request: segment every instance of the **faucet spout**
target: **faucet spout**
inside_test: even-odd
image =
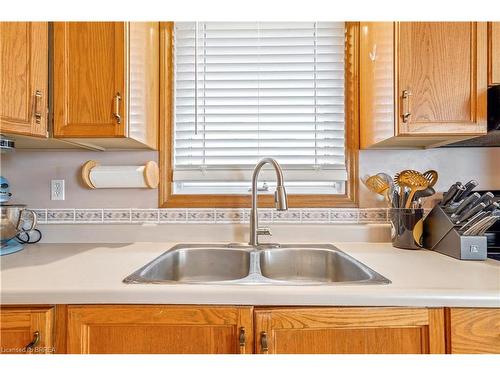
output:
[[[270,230],[263,228],[264,229],[259,228],[258,221],[257,187],[257,182],[260,171],[265,164],[271,164],[276,172],[277,184],[276,190],[274,196],[276,210],[283,211],[288,209],[286,189],[285,191],[283,173],[281,167],[275,159],[271,158],[265,158],[257,163],[252,176],[252,205],[250,217],[250,234],[249,245],[256,246],[259,244],[258,239],[259,234],[269,234]]]

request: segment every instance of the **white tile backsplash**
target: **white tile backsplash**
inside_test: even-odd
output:
[[[138,209],[134,208],[112,209],[42,209],[38,208],[33,210],[36,211],[39,224],[136,224],[140,223],[179,224],[191,223],[196,224],[222,224],[249,223],[250,209],[246,208],[213,209],[199,208],[180,209],[176,208],[168,209]],[[259,209],[259,223],[264,224],[331,224],[382,223],[387,222],[387,209],[354,209],[332,208],[293,208],[286,211],[279,211],[267,208]]]

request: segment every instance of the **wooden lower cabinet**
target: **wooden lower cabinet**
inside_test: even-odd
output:
[[[405,354],[430,353],[445,353],[444,310],[439,308],[434,309],[418,308],[272,308],[268,309],[256,309],[255,315],[256,352],[264,354]]]
[[[452,308],[447,311],[448,328],[449,330],[448,338],[449,352],[453,354],[483,354],[487,353],[500,354],[500,309],[488,308],[478,309],[480,308]]]
[[[6,308],[2,307],[0,310],[0,353],[5,354],[23,354],[27,353],[38,354],[49,354],[54,352],[53,336],[54,324],[54,308],[50,307],[32,307],[28,308],[24,307],[10,307]]]
[[[0,308],[0,348],[2,353],[54,353],[57,346],[57,353],[82,354],[249,354],[253,353],[266,354],[389,354],[500,353],[500,308],[426,308],[380,307],[272,307],[189,305],[58,305],[54,306],[21,306]],[[24,350],[32,342],[32,350]]]
[[[68,331],[67,352],[71,354],[110,354],[114,353],[161,354],[215,354],[252,353],[253,344],[252,307],[184,306],[140,305],[116,305],[88,306],[68,306]]]

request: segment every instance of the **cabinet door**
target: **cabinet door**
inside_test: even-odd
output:
[[[397,27],[397,63],[399,75],[398,82],[399,133],[404,135],[459,134],[481,134],[486,132],[487,45],[486,23],[468,22],[400,22]]]
[[[125,113],[127,97],[125,83],[126,50],[125,46],[127,24],[122,22],[54,22],[54,137],[79,137],[83,138],[104,137],[123,137],[127,135],[126,125],[127,117]]]
[[[450,352],[453,354],[474,354],[489,353],[500,354],[500,309],[488,308],[481,309],[477,308],[451,308],[449,311],[450,337]]]
[[[253,345],[252,307],[216,307],[135,305],[131,306],[117,305],[106,306],[69,306],[68,311],[68,353],[75,353],[93,354],[102,353],[185,354],[214,354],[251,353]]]
[[[398,354],[445,353],[444,314],[442,309],[388,308],[278,308],[274,309],[257,309],[255,315],[256,353],[286,354]]]
[[[53,337],[53,320],[54,308],[6,308],[2,307],[0,314],[0,353],[11,354],[33,353],[38,354],[49,354],[54,352]]]
[[[488,63],[489,71],[488,84],[493,85],[500,84],[500,22],[488,22]]]
[[[360,60],[359,64],[360,72],[360,142],[361,148],[367,148],[395,136],[394,90],[394,22],[360,22],[360,41],[359,52]]]
[[[0,132],[7,133],[47,137],[47,96],[48,74],[48,24],[44,22],[0,22]]]

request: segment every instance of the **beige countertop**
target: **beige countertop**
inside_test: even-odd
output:
[[[31,245],[21,252],[0,257],[1,304],[97,304],[101,303],[172,304],[225,304],[248,305],[399,306],[450,306],[473,307],[500,307],[500,262],[492,260],[482,261],[460,261],[428,250],[414,251],[396,249],[386,243],[333,243],[339,248],[392,281],[389,285],[280,286],[272,285],[193,285],[123,284],[122,279],[173,246],[174,243],[90,244],[43,244]]]

